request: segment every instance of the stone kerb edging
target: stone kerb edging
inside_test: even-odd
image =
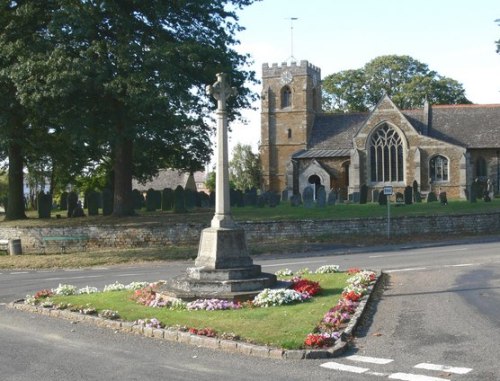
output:
[[[94,325],[98,327],[160,339],[211,349],[220,350],[226,352],[271,359],[288,359],[293,360],[329,358],[338,356],[346,351],[356,329],[363,316],[375,290],[382,286],[383,272],[378,272],[375,284],[368,288],[368,293],[360,299],[358,307],[338,340],[333,347],[326,349],[312,349],[290,350],[252,344],[240,341],[215,338],[197,335],[182,331],[172,327],[161,329],[144,327],[135,323],[107,319],[91,315],[86,315],[75,312],[42,307],[24,304],[24,298],[10,303],[6,307],[27,312],[36,313],[46,316],[65,319]]]

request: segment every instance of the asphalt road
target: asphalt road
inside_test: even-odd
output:
[[[346,355],[336,359],[297,361],[264,360],[119,333],[109,330],[12,310],[0,306],[0,380],[256,380],[308,380],[312,379],[357,380],[397,379],[415,381],[458,380],[500,380],[500,364],[498,354],[500,336],[500,242],[466,243],[451,245],[391,249],[377,248],[358,250],[351,253],[328,250],[309,256],[294,254],[283,256],[260,256],[255,261],[263,266],[264,271],[271,272],[287,267],[293,270],[305,267],[314,269],[324,264],[339,264],[341,268],[360,267],[386,271],[389,275],[384,292],[375,299],[368,317],[358,332],[354,347]],[[175,262],[163,264],[56,271],[0,271],[0,305],[44,288],[56,287],[60,283],[67,283],[82,287],[86,285],[102,287],[115,281],[126,283],[137,280],[155,281],[180,274],[191,262]]]

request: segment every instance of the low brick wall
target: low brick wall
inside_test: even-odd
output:
[[[0,239],[21,239],[23,253],[41,253],[68,252],[82,250],[97,250],[154,247],[198,243],[201,230],[207,226],[203,224],[161,224],[157,223],[145,224],[138,223],[116,226],[46,227],[42,228],[34,227],[0,228]],[[375,218],[373,219],[317,220],[283,221],[243,222],[239,224],[246,232],[248,244],[291,239],[316,237],[356,235],[383,236],[387,233],[387,218]],[[429,233],[436,234],[473,234],[500,233],[500,213],[476,214],[445,216],[417,217],[400,217],[391,219],[391,236],[400,236]],[[88,237],[83,241],[74,240],[45,242],[43,237],[62,237],[65,236],[75,237],[80,236]]]

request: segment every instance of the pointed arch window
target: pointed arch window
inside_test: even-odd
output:
[[[447,158],[441,155],[437,155],[432,158],[429,163],[430,179],[434,182],[445,182],[449,180],[449,162]]]
[[[289,86],[284,86],[281,91],[281,108],[284,108],[291,107],[292,101],[292,94],[291,90]]]
[[[403,144],[400,135],[392,128],[385,124],[372,135],[370,143],[371,182],[399,182],[404,181],[404,165]]]

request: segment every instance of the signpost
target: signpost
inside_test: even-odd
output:
[[[391,186],[384,186],[383,191],[384,195],[386,196],[387,204],[387,238],[390,239],[390,232],[391,228],[390,223],[390,197],[393,193],[393,187]]]

